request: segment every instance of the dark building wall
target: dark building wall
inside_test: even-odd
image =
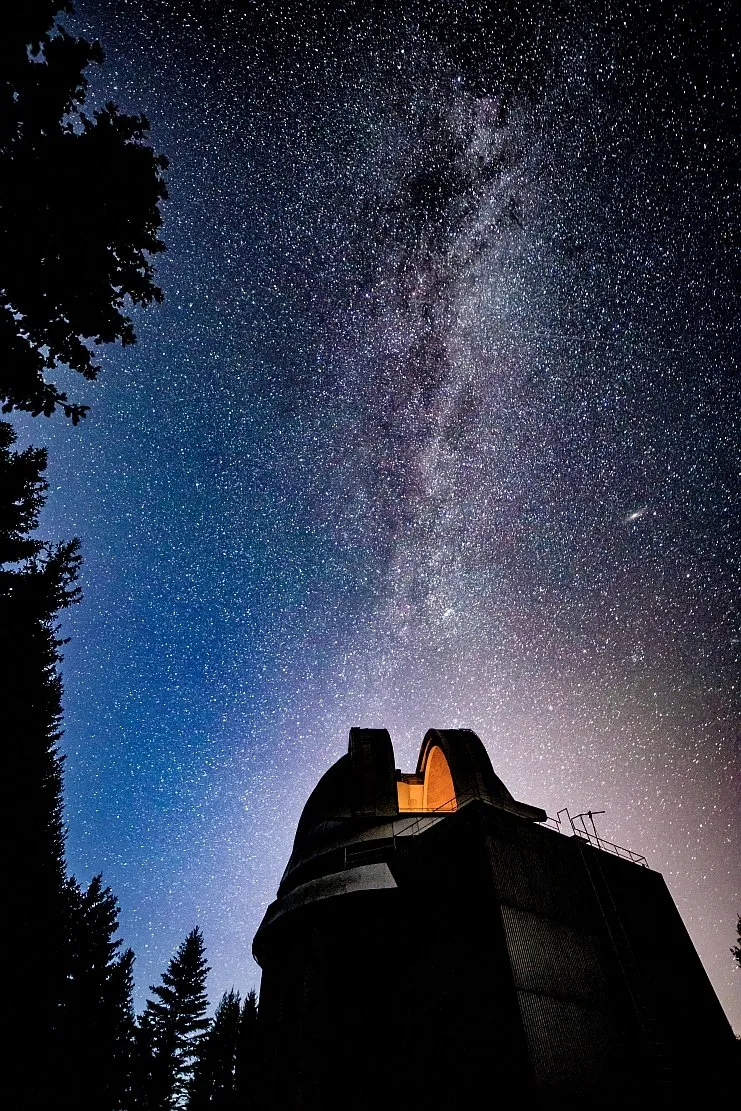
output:
[[[491,814],[484,817],[485,838],[506,939],[506,949],[518,995],[519,1009],[539,1092],[558,1107],[576,1098],[596,1099],[610,1107],[660,1092],[660,1079],[651,1050],[641,1035],[629,987],[581,853],[581,842],[501,814]],[[634,864],[627,864],[633,875],[631,898],[640,899],[641,882],[648,871]]]
[[[338,763],[309,800],[277,901],[270,907],[255,941],[255,953],[263,968],[260,1009],[267,1050],[268,1107],[320,1109],[495,1107],[566,1107],[584,1099],[604,1107],[682,1107],[692,1098],[707,1107],[729,1095],[734,1038],[660,875],[537,824],[542,813],[514,801],[498,780],[479,775],[483,799],[470,790],[454,812],[413,817],[393,815],[387,770],[366,766],[375,758],[372,731],[363,731],[362,746]],[[467,734],[467,751],[480,761],[481,752]],[[387,734],[376,751],[388,762]],[[383,794],[375,810],[372,794]]]
[[[687,1104],[728,1097],[739,1084],[738,1075],[734,1086],[732,1060],[737,1056],[732,1031],[661,875],[646,868],[635,869],[631,864],[600,852],[580,842],[575,842],[591,877],[604,919],[603,927],[619,960],[637,1019],[642,1043],[658,1068],[659,1091]]]

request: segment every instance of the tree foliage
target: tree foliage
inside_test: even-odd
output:
[[[6,422],[0,422],[0,710],[3,722],[6,822],[14,837],[6,868],[8,902],[13,911],[7,920],[10,961],[8,980],[10,1013],[13,1017],[6,1045],[10,1086],[25,1087],[27,1107],[44,1103],[46,1086],[52,1082],[47,1064],[53,1054],[61,1000],[66,989],[69,957],[68,907],[62,799],[62,760],[57,747],[61,734],[62,682],[57,670],[62,643],[57,630],[57,613],[79,599],[76,581],[80,560],[76,541],[49,547],[32,537],[45,496],[46,453],[35,449],[14,451],[15,432]],[[33,1031],[38,1045],[38,1066],[30,1077],[22,1068],[29,1031]]]
[[[232,989],[223,995],[215,1011],[213,1022],[201,1042],[195,1065],[187,1111],[230,1111],[235,1105],[236,1058],[241,1016],[240,995]]]
[[[737,943],[731,947],[731,951],[737,964],[741,967],[741,915],[739,915],[737,921]]]
[[[80,598],[76,582],[80,560],[76,541],[49,546],[33,536],[46,495],[46,452],[35,449],[14,451],[15,432],[7,422],[0,422],[0,690],[5,746],[6,816],[14,837],[6,868],[10,908],[7,930],[11,960],[8,974],[10,1023],[6,1040],[6,1084],[23,1108],[59,1107],[119,1111],[128,1099],[133,1013],[131,997],[133,953],[119,954],[117,901],[98,875],[85,890],[67,876],[62,791],[63,760],[58,750],[62,716],[62,684],[58,669],[63,642],[58,633],[58,614]],[[33,1047],[34,1069],[26,1063]]]
[[[85,891],[73,879],[68,882],[69,915],[68,934],[70,945],[66,990],[60,1010],[61,1019],[57,1042],[59,1055],[58,1072],[64,1079],[61,1103],[72,1109],[89,1107],[99,1111],[118,1111],[129,1103],[134,1029],[133,994],[133,952],[129,949],[119,955],[121,941],[115,937],[118,930],[118,905],[115,897],[97,874]]]
[[[255,991],[250,991],[242,1004],[238,993],[233,989],[223,995],[215,1013],[213,1023],[201,1042],[195,1067],[187,1111],[243,1111],[260,1106],[261,1076],[257,998]]]
[[[235,1108],[262,1107],[262,1094],[263,1062],[260,1026],[258,1020],[258,999],[255,991],[251,990],[246,996],[242,1006],[237,1042],[235,1065]]]
[[[92,380],[98,372],[94,346],[109,342],[134,343],[135,335],[126,304],[145,305],[163,298],[155,283],[151,256],[165,248],[158,236],[161,219],[158,205],[167,195],[162,173],[167,163],[146,144],[149,125],[145,116],[123,114],[110,101],[89,114],[83,110],[88,88],[85,68],[104,59],[100,45],[72,36],[57,20],[73,6],[64,0],[26,0],[4,24],[0,44],[0,397],[5,412],[18,409],[49,415],[59,408],[76,423],[88,407],[74,402],[47,377],[47,372],[63,363]]]
[[[14,450],[15,432],[9,423],[0,421],[0,709],[5,747],[6,820],[11,836],[7,865],[9,985],[5,1085],[11,1107],[30,1111],[50,1107],[120,1111],[131,1106],[132,992],[133,953],[119,953],[116,899],[98,876],[85,889],[67,877],[62,791],[62,702],[60,612],[80,599],[76,582],[81,561],[77,540],[47,545],[34,534],[46,496],[46,452],[36,449]],[[96,344],[135,341],[129,307],[161,300],[152,269],[151,257],[161,250],[159,202],[167,196],[162,174],[167,163],[147,146],[148,123],[144,116],[123,114],[110,102],[84,112],[88,86],[85,69],[103,59],[101,48],[71,34],[58,21],[73,8],[66,0],[26,0],[4,21],[0,44],[0,404],[4,412],[18,410],[49,415],[59,408],[76,423],[86,411],[47,376],[63,365],[91,379],[97,375]]]
[[[32,539],[30,535],[36,528],[40,511],[44,504],[46,484],[42,476],[46,465],[46,458],[44,450],[29,448],[22,452],[11,450],[16,437],[13,428],[6,422],[0,422],[0,566],[9,563],[17,563],[38,554],[42,546],[38,539]]]
[[[186,936],[161,978],[161,983],[150,988],[154,998],[148,1000],[139,1030],[138,1101],[148,1111],[167,1111],[184,1105],[190,1090],[195,1062],[198,1057],[201,1038],[209,1025],[206,1013],[208,1002],[205,990],[206,977],[209,970],[206,961],[203,937],[197,926]]]

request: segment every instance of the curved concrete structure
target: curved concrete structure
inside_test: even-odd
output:
[[[276,900],[269,907],[254,941],[254,953],[263,970],[259,1015],[266,1051],[267,1107],[290,1111],[351,1111],[381,1107],[388,1111],[418,1103],[428,1111],[479,1106],[546,1106],[564,1111],[582,1099],[604,1108],[684,1106],[687,1099],[709,1106],[725,1092],[736,1043],[660,875],[544,826],[545,811],[516,800],[494,772],[483,742],[470,730],[430,729],[425,736],[414,773],[396,770],[390,736],[385,729],[351,729],[348,750],[322,777],[306,803]]]
[[[487,752],[479,737],[469,729],[430,729],[425,736],[418,759],[417,776],[428,778],[432,767],[447,765],[455,799],[467,801],[477,799],[513,812],[529,820],[538,822],[545,821],[546,815],[544,811],[515,800],[502,781],[494,772]],[[425,798],[441,807],[445,801],[438,793],[433,797],[427,794]]]
[[[348,860],[384,850],[398,838],[418,833],[420,823],[408,819],[420,819],[426,826],[476,800],[539,823],[547,818],[543,810],[517,801],[494,772],[482,741],[470,730],[428,730],[421,747],[416,772],[407,775],[396,769],[392,744],[387,730],[354,728],[350,732],[348,752],[326,771],[308,798],[298,824],[294,846],[279,889],[279,899],[307,880],[347,869]],[[264,922],[255,940],[256,953],[262,944]],[[276,912],[271,908],[267,918]]]

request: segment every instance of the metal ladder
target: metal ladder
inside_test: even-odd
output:
[[[666,1042],[659,1032],[654,1010],[647,998],[639,967],[599,858],[599,850],[575,838],[577,849],[581,856],[598,905],[627,990],[648,1055],[654,1066],[657,1090],[657,1094],[670,1094],[673,1078]]]

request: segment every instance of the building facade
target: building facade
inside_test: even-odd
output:
[[[348,752],[325,773],[305,805],[282,884],[254,939],[254,953],[263,970],[259,1010],[265,1047],[267,1107],[324,1111],[419,1106],[428,1108],[565,1107],[584,1099],[606,1108],[711,1106],[731,1093],[736,1041],[660,874],[587,839],[548,828],[544,811],[515,800],[495,773],[481,740],[468,730],[429,730],[413,774],[398,772],[386,730],[352,729]]]

